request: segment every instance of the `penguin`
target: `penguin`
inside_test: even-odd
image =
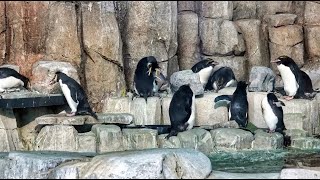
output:
[[[215,103],[218,103],[220,101],[226,101],[228,106],[229,116],[229,120],[235,120],[241,129],[242,128],[246,128],[246,127],[248,123],[248,108],[247,93],[246,88],[248,84],[244,81],[240,81],[237,83],[237,87],[233,95],[223,95],[217,96],[214,100]]]
[[[293,59],[287,56],[281,56],[274,60],[270,62],[275,63],[276,63],[282,79],[283,81],[284,87],[284,91],[285,91],[287,96],[283,97],[287,100],[291,100],[294,98],[300,98],[311,99],[315,96],[317,91],[313,90],[312,82],[310,78],[304,71],[300,70],[296,63],[295,63]]]
[[[190,69],[194,72],[192,73],[198,73],[199,75],[201,84],[205,87],[208,81],[208,80],[212,73],[215,66],[219,64],[220,63],[216,62],[210,58],[208,58],[204,60],[199,61]]]
[[[27,89],[28,89],[29,79],[26,77],[22,75],[15,70],[10,68],[5,67],[1,67],[0,70],[0,92],[5,92],[9,89],[14,88],[23,87]]]
[[[205,90],[209,91],[213,90],[216,92],[217,92],[221,89],[225,88],[226,87],[231,87],[236,86],[237,82],[237,81],[233,72],[231,68],[229,67],[221,67],[221,68],[217,70],[210,76],[205,88]]]
[[[278,100],[278,99],[274,93],[268,93],[266,97],[264,97],[261,103],[262,113],[265,121],[269,129],[269,132],[278,132],[283,133],[284,130],[286,130],[283,120],[283,111],[282,106],[286,106],[285,105],[282,101]]]
[[[179,132],[181,132],[192,129],[194,125],[195,121],[195,95],[191,89],[189,84],[186,84],[179,87],[179,88],[174,94],[170,103],[169,108],[169,114],[171,125],[170,133],[166,136],[166,140],[167,139],[172,136],[176,136]]]
[[[282,106],[285,106],[284,102],[283,102],[279,100],[278,99],[274,93],[270,92],[271,93],[268,93],[266,97],[265,96],[261,102],[261,106],[263,117],[268,127],[268,132],[270,133],[277,132],[283,135],[284,139],[283,144],[286,148],[287,147],[291,145],[291,137],[286,135],[284,131],[286,130],[286,128],[283,119],[283,111]]]
[[[135,93],[139,96],[144,98],[147,104],[147,97],[153,96],[155,91],[157,91],[157,90],[154,73],[157,71],[160,71],[160,68],[156,59],[154,56],[148,56],[143,58],[139,61],[135,70],[134,77],[134,87]]]
[[[53,83],[59,82],[60,87],[64,95],[71,110],[71,113],[67,113],[67,116],[71,116],[88,114],[90,115],[96,119],[98,119],[97,115],[93,111],[90,106],[88,101],[87,96],[84,90],[79,83],[72,78],[68,76],[64,73],[58,70],[55,74],[54,78],[50,81],[50,85],[55,84]]]

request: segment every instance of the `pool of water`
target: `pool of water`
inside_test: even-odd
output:
[[[226,151],[216,151],[209,154],[208,156],[212,164],[212,169],[218,171],[237,173],[276,173],[280,171],[284,168],[291,167],[296,167],[300,165],[311,167],[320,166],[320,150],[315,150],[283,149],[279,149],[275,150],[245,150],[232,152]]]

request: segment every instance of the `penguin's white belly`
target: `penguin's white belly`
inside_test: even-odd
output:
[[[267,97],[266,97],[262,100],[263,116],[265,121],[270,130],[272,131],[276,129],[276,124],[278,123],[278,119],[276,115],[274,113],[271,107],[268,102]]]
[[[79,103],[79,102],[80,101],[76,102],[72,99],[70,90],[66,84],[63,84],[61,80],[59,80],[59,83],[63,93],[66,99],[68,104],[71,109],[71,112],[75,112],[77,111],[77,107]]]
[[[231,80],[227,83],[225,87],[228,87],[234,84],[235,82],[235,80],[231,79],[233,80]]]
[[[5,90],[3,89],[8,89],[22,86],[24,85],[23,81],[22,81],[19,79],[11,76],[6,78],[0,79],[0,89]]]
[[[298,85],[295,77],[293,73],[290,68],[281,64],[279,66],[278,64],[278,69],[281,75],[284,85],[284,89],[288,96],[294,96],[296,93],[298,89],[299,85]]]
[[[188,124],[187,130],[189,130],[193,128],[195,121],[195,95],[193,95],[192,100],[191,110],[191,114],[187,122]]]
[[[198,72],[200,79],[201,84],[203,84],[205,86],[207,83],[210,76],[212,72],[213,68],[214,67],[211,66],[207,67],[203,69],[202,69]]]

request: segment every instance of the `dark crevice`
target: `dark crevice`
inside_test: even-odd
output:
[[[126,33],[125,31],[128,19],[127,18],[128,9],[129,7],[128,2],[124,1],[114,1],[114,5],[116,18],[118,25],[122,42],[122,49],[124,77],[125,77],[126,90],[129,91],[131,87],[130,80],[131,77],[129,77],[128,70],[130,71],[130,69],[129,62],[132,61],[131,55],[128,52],[128,48],[125,40],[126,38]]]
[[[85,50],[84,40],[83,35],[83,20],[81,6],[81,2],[75,2],[76,19],[77,27],[77,34],[79,42],[81,54],[80,60],[81,59],[80,63],[80,67],[78,67],[78,73],[80,81],[80,82],[85,92],[88,94],[87,88],[86,75],[86,70],[85,72],[88,56]]]
[[[103,59],[116,65],[117,65],[118,69],[119,67],[120,72],[123,72],[123,66],[117,61],[109,58],[98,52],[94,50],[93,51],[100,55]]]
[[[11,29],[9,25],[9,20],[7,14],[8,14],[7,5],[7,1],[4,2],[5,19],[5,47],[6,45],[5,51],[5,55],[4,59],[3,64],[7,64],[9,62],[10,56],[10,51],[11,47],[10,49],[11,43]]]

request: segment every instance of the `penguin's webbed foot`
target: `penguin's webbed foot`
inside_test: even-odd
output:
[[[269,132],[270,134],[275,132],[275,130],[267,130],[268,134]]]
[[[284,99],[288,101],[293,99],[295,97],[293,96],[284,96]]]
[[[76,113],[74,112],[70,113],[67,113],[66,116],[69,117],[75,116]]]

